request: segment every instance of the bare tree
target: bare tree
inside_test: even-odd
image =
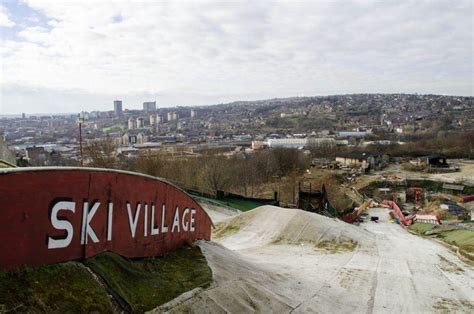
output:
[[[112,138],[103,138],[105,139],[95,140],[91,142],[84,148],[84,152],[85,158],[87,165],[94,167],[107,168],[115,168],[117,165],[117,160],[116,150],[117,146]]]
[[[151,151],[145,151],[147,152],[140,153],[134,162],[133,166],[133,170],[150,175],[155,176],[163,176],[163,169],[166,162],[163,157],[158,154],[149,152]]]
[[[227,189],[231,184],[231,178],[229,174],[229,164],[225,157],[215,156],[208,156],[206,159],[206,163],[202,169],[203,171],[203,175],[202,177],[205,183],[210,190],[217,195],[218,191]]]

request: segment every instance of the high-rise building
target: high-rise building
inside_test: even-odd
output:
[[[197,111],[193,109],[190,111],[190,114],[191,118],[196,118],[197,116]]]
[[[81,119],[83,121],[89,120],[89,113],[85,111],[81,111],[79,115],[79,119]]]
[[[144,127],[144,118],[140,117],[136,119],[136,126],[139,130],[140,129]]]
[[[133,118],[129,118],[128,123],[128,129],[130,129],[131,130],[136,128],[137,124],[136,125],[136,120]]]
[[[156,123],[159,124],[163,123],[164,121],[164,116],[161,114],[157,114],[156,119]]]
[[[118,116],[122,115],[122,101],[120,100],[115,100],[114,103],[114,113],[117,117]]]
[[[151,112],[155,112],[156,110],[156,101],[154,102],[144,102],[143,105],[143,111],[146,113]]]
[[[155,114],[153,114],[149,116],[150,121],[150,125],[153,126],[157,124],[156,121],[157,123],[157,115]]]
[[[167,120],[170,121],[178,120],[179,118],[179,116],[177,112],[168,112],[167,115]]]

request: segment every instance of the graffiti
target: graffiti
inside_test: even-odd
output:
[[[163,255],[178,248],[188,242],[198,239],[210,240],[211,221],[206,213],[193,199],[180,189],[164,181],[151,177],[128,172],[87,168],[26,168],[0,171],[0,234],[2,241],[0,252],[0,269],[10,269],[25,265],[34,266],[90,257],[104,251],[111,251],[129,258]]]

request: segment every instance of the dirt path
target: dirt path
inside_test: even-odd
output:
[[[262,221],[257,214],[239,231],[219,240],[225,246],[211,242],[201,242],[200,245],[213,271],[215,282],[212,287],[181,303],[173,308],[172,312],[190,311],[197,312],[294,312],[381,313],[461,312],[472,313],[474,309],[474,269],[460,260],[457,256],[439,243],[410,234],[398,225],[388,221],[387,209],[370,209],[369,214],[381,217],[381,222],[364,224],[358,228],[319,216],[315,219],[295,212],[274,211],[272,220]],[[283,220],[283,215],[294,215],[298,218],[286,217],[288,225],[295,224],[302,217],[306,217],[300,225],[300,231],[295,233],[302,239],[313,233],[304,231],[319,226],[323,231],[313,234],[321,239],[335,237],[356,238],[360,241],[356,249],[326,250],[313,243],[294,241],[290,244],[275,243],[272,239],[279,236],[278,230],[288,232]],[[265,237],[270,231],[273,237]],[[264,212],[268,216],[272,211]]]

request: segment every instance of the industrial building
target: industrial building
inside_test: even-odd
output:
[[[300,139],[302,138],[291,138],[275,139],[271,138],[266,141],[267,146],[270,148],[303,148],[307,145],[308,141],[306,138]]]
[[[336,144],[336,141],[332,138],[270,138],[264,143],[270,148],[305,148],[309,146],[328,146],[326,145],[332,146]]]
[[[354,151],[352,152],[341,152],[336,154],[336,162],[348,167],[359,167],[364,169],[367,171],[371,169],[378,168],[382,167],[383,161],[383,155],[379,153],[362,152]]]

